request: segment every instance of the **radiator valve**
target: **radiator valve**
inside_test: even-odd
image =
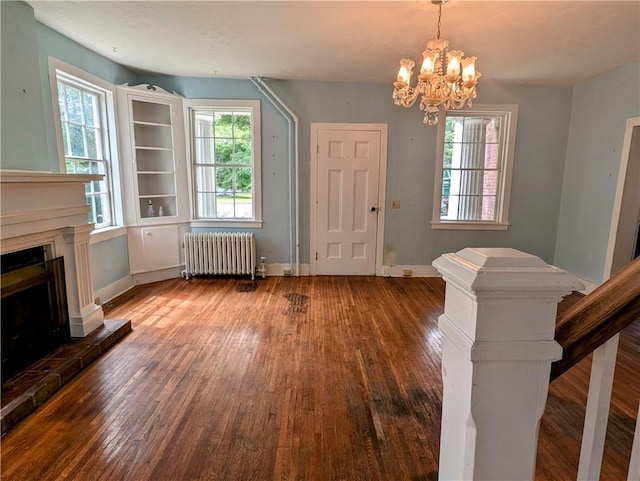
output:
[[[261,265],[257,269],[259,274],[260,274],[263,279],[266,278],[266,274],[267,270],[265,263],[266,257],[262,256],[260,257],[261,261]]]

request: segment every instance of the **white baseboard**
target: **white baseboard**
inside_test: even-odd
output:
[[[113,283],[106,286],[100,289],[94,291],[94,297],[99,297],[101,303],[105,303],[110,301],[116,297],[122,294],[130,289],[134,286],[133,280],[131,275],[122,278]]]
[[[438,271],[433,266],[429,265],[396,265],[392,266],[383,266],[382,273],[383,277],[441,277]],[[411,275],[406,276],[404,273],[405,270],[411,270]]]
[[[174,278],[180,278],[183,270],[183,266],[179,266],[170,268],[147,272],[135,273],[131,274],[132,279],[134,285],[138,285],[151,283]]]
[[[271,264],[266,264],[267,271],[266,276],[285,276],[285,270],[292,270],[291,264],[285,263],[282,264],[278,263]],[[299,276],[309,276],[310,270],[310,264],[300,264],[299,267],[300,269]]]

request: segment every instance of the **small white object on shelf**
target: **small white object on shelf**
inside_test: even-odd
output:
[[[158,216],[160,217],[164,216],[164,210],[162,206],[160,206],[158,212]]]
[[[150,217],[156,216],[155,215],[155,213],[153,205],[151,200],[148,201],[147,215]]]

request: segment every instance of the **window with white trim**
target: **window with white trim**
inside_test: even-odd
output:
[[[191,188],[194,221],[219,221],[233,223],[261,222],[260,116],[260,101],[234,101],[198,100],[200,101],[184,101],[190,121]]]
[[[114,201],[114,172],[118,173],[117,163],[114,127],[115,123],[113,103],[113,91],[57,68],[53,67],[52,72],[55,76],[55,87],[52,81],[52,94],[54,106],[54,112],[58,117],[57,127],[59,147],[64,164],[63,172],[77,174],[98,174],[103,176],[102,180],[95,180],[85,185],[85,193],[89,207],[88,221],[95,224],[96,230],[118,225],[121,217]],[[73,68],[75,74],[80,73],[77,69]]]
[[[507,229],[512,169],[517,117],[517,105],[502,105],[459,111],[447,111],[444,118],[439,125],[437,163],[432,227],[439,229]]]

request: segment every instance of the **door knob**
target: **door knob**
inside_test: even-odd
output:
[[[370,208],[371,212],[374,212],[379,211],[379,207],[372,207]]]

